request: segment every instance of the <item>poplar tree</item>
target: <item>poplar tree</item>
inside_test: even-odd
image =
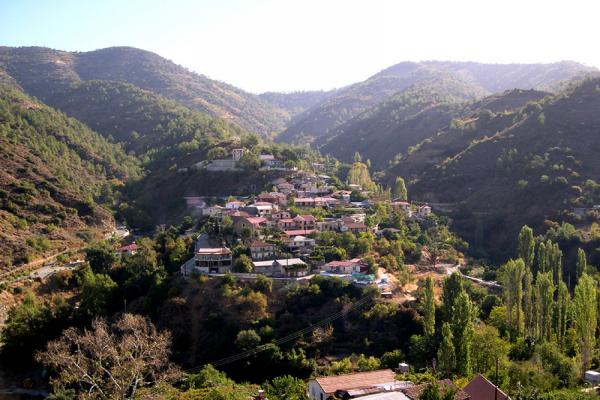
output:
[[[518,238],[518,257],[523,260],[527,268],[531,268],[533,264],[535,251],[535,244],[532,230],[529,226],[525,225],[521,229]]]
[[[581,277],[576,287],[573,300],[574,324],[577,333],[578,341],[578,349],[581,360],[582,373],[590,367],[591,363],[592,352],[595,347],[595,335],[597,324],[597,309],[596,288],[594,280],[585,273]]]
[[[462,276],[458,273],[455,272],[444,280],[442,292],[443,319],[446,323],[452,321],[453,315],[453,309],[455,305],[456,300],[461,292],[464,290],[463,287]]]
[[[539,273],[537,277],[535,286],[536,294],[537,326],[538,339],[541,341],[547,341],[551,339],[553,315],[554,292],[555,288],[553,281],[553,277],[552,272],[549,271],[545,273]]]
[[[577,262],[576,264],[577,282],[581,276],[585,273],[587,273],[587,261],[585,252],[583,249],[579,248],[577,254]]]
[[[523,298],[523,279],[526,267],[522,259],[515,260],[509,260],[502,268],[502,274],[503,292],[506,304],[508,325],[512,332],[520,333],[522,304]]]
[[[556,330],[557,343],[562,347],[564,344],[564,339],[566,334],[567,328],[568,317],[570,298],[569,292],[566,284],[561,281],[558,286],[557,293],[557,298],[555,310],[556,312],[556,326],[555,330]]]
[[[452,331],[454,338],[454,345],[456,357],[456,371],[462,376],[469,376],[471,373],[471,345],[473,333],[473,307],[470,299],[467,293],[463,290],[458,297],[455,305],[452,326]]]
[[[525,336],[534,336],[535,328],[534,299],[532,282],[533,278],[532,271],[526,267],[523,279],[523,303],[524,325],[524,332]]]
[[[398,198],[402,200],[407,200],[408,197],[407,190],[404,179],[402,177],[398,176],[395,180],[394,190],[393,194],[394,198]]]
[[[442,329],[442,340],[440,346],[438,350],[438,354],[439,369],[444,376],[451,376],[455,368],[456,364],[456,358],[453,335],[449,323],[444,322]]]
[[[558,282],[562,280],[562,252],[558,244],[547,241],[546,245],[547,261],[547,266],[549,271],[552,271],[553,275],[553,281],[555,285],[558,285]]]
[[[540,242],[538,245],[536,260],[536,272],[546,272],[548,268],[547,263],[547,258],[548,260],[546,246],[544,242]]]
[[[423,316],[424,332],[427,337],[432,337],[435,332],[435,305],[434,284],[433,280],[430,276],[425,279],[423,294]]]

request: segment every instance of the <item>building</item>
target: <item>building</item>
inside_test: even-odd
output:
[[[340,230],[343,232],[351,232],[356,233],[363,232],[367,232],[368,228],[367,227],[364,223],[360,223],[351,222],[347,223],[342,223]]]
[[[225,204],[225,208],[228,209],[233,209],[235,210],[240,209],[240,208],[245,206],[245,204],[244,202],[235,200],[236,201],[230,201]]]
[[[330,231],[339,231],[340,227],[340,222],[338,219],[328,218],[321,221],[317,221],[316,224],[316,228],[319,232]]]
[[[257,234],[261,228],[265,227],[267,220],[262,217],[240,217],[235,220],[233,227],[235,234],[242,235],[246,229],[252,234]]]
[[[202,210],[202,214],[203,216],[216,217],[220,217],[226,209],[224,207],[216,205],[217,206],[212,206],[203,208]]]
[[[322,270],[330,273],[339,274],[348,274],[359,273],[363,272],[366,268],[366,264],[362,262],[361,258],[355,258],[351,260],[339,261],[332,261],[326,264],[321,267]]]
[[[333,376],[318,377],[309,381],[308,386],[308,392],[310,400],[326,400],[329,396],[333,396],[340,391],[364,390],[370,388],[374,389],[379,388],[394,388],[399,382],[395,380],[395,373],[390,369],[364,372]]]
[[[195,254],[195,270],[201,273],[225,273],[231,271],[232,261],[232,255],[230,250],[225,247],[219,247],[217,248],[198,248]]]
[[[128,245],[121,247],[116,251],[117,253],[118,254],[127,256],[134,255],[137,253],[138,247],[136,243],[135,242]]]
[[[316,232],[315,230],[287,230],[282,232],[289,238],[297,236],[306,236]]]
[[[300,277],[308,275],[308,265],[298,258],[293,258],[291,259],[280,259],[264,261],[257,261],[253,262],[254,272],[258,274],[275,277]]]
[[[232,159],[237,162],[238,161],[240,160],[245,152],[245,149],[242,148],[232,149]]]
[[[254,260],[262,260],[271,259],[275,257],[276,250],[276,246],[274,244],[268,243],[261,241],[254,241],[248,246],[251,253],[251,258]]]
[[[423,206],[419,206],[417,210],[417,216],[421,218],[425,218],[431,215],[432,211],[431,207],[427,205],[421,205]]]
[[[462,389],[470,396],[471,400],[511,400],[508,396],[496,386],[483,376],[478,374]]]
[[[293,219],[295,223],[295,229],[309,230],[313,230],[316,226],[315,227],[316,220],[314,216],[309,214],[310,215],[298,215],[295,217]]]
[[[291,215],[288,211],[280,210],[282,211],[277,211],[272,213],[271,215],[271,219],[275,220],[288,219],[293,222],[291,219]]]
[[[307,255],[313,252],[316,243],[314,239],[310,238],[300,235],[284,239],[284,242],[291,252],[297,254]]]

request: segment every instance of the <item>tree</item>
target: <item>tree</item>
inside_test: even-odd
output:
[[[577,280],[585,273],[587,273],[587,263],[586,254],[584,250],[580,248],[579,247],[577,254],[577,261],[576,266]]]
[[[234,272],[243,273],[251,273],[253,270],[253,266],[252,261],[247,255],[243,254],[241,254],[235,261],[233,265],[233,270]]]
[[[408,197],[407,190],[404,179],[402,177],[398,176],[396,178],[393,193],[394,198],[395,198],[403,200],[407,200]]]
[[[470,299],[466,291],[462,291],[458,297],[454,309],[453,319],[451,326],[454,338],[454,345],[456,357],[456,371],[462,376],[469,376],[471,373],[471,348],[473,332],[473,307]]]
[[[243,330],[239,332],[237,336],[235,341],[235,345],[242,350],[246,351],[256,347],[261,343],[261,337],[254,330],[250,329],[251,330]]]
[[[266,382],[264,386],[269,399],[272,400],[303,400],[308,399],[306,392],[306,385],[303,380],[288,375],[277,377],[270,381]]]
[[[516,260],[509,260],[502,268],[501,279],[503,286],[503,291],[507,312],[507,318],[510,330],[519,335],[521,328],[521,318],[523,294],[523,279],[526,267],[524,261],[520,258]]]
[[[544,242],[540,242],[538,245],[536,259],[536,272],[546,272],[548,268],[547,264],[548,258],[546,248],[546,246]]]
[[[501,338],[498,331],[495,327],[487,325],[481,325],[474,331],[471,352],[472,364],[474,373],[485,373],[491,370],[494,366],[496,360],[502,360],[506,359],[510,345],[506,341]]]
[[[551,339],[553,315],[554,295],[555,287],[553,281],[553,273],[550,271],[543,273],[538,273],[535,285],[535,289],[537,325],[537,333],[538,339],[542,341]]]
[[[261,163],[257,155],[251,152],[247,151],[248,152],[245,152],[237,163],[238,164],[236,165],[245,170],[256,170],[260,167]]]
[[[455,390],[451,389],[452,388],[447,388],[442,392],[439,385],[436,383],[429,383],[424,389],[420,395],[418,400],[453,400],[455,395]]]
[[[556,314],[556,326],[555,330],[556,332],[557,342],[561,347],[563,346],[566,333],[567,329],[568,313],[570,306],[570,297],[568,289],[566,284],[562,281],[558,285],[556,300],[555,312]]]
[[[94,273],[107,274],[117,261],[117,257],[114,250],[108,242],[99,242],[101,243],[96,243],[90,246],[85,249],[86,259]]]
[[[353,159],[355,163],[359,163],[362,162],[362,157],[360,153],[359,152],[355,152]]]
[[[535,250],[535,244],[532,230],[528,225],[524,225],[521,230],[518,237],[518,257],[524,261],[526,268],[531,268],[533,265]]]
[[[590,367],[591,363],[592,352],[595,347],[595,335],[597,324],[597,291],[594,280],[585,273],[581,277],[575,289],[573,301],[574,323],[578,338],[578,349],[581,360],[581,365],[582,373]]]
[[[83,314],[90,318],[98,316],[106,315],[111,308],[115,305],[115,301],[118,288],[116,283],[108,275],[102,274],[95,274],[90,271],[88,273],[84,273],[81,291],[81,302],[80,309]]]
[[[456,357],[454,343],[454,339],[451,328],[449,323],[445,322],[442,326],[442,340],[437,354],[438,360],[439,369],[441,373],[445,376],[451,376],[456,366]]]
[[[444,320],[446,322],[452,321],[453,311],[455,304],[456,300],[461,292],[464,290],[463,287],[462,276],[458,273],[455,272],[444,280],[441,299],[442,299],[442,305]]]
[[[428,337],[432,337],[435,332],[435,304],[434,283],[432,277],[428,276],[425,280],[423,291],[423,322],[425,335]]]
[[[134,398],[138,388],[150,386],[159,381],[170,381],[178,376],[168,360],[170,353],[170,334],[166,332],[158,332],[152,323],[144,317],[125,313],[119,320],[109,327],[105,319],[95,319],[90,329],[81,330],[71,327],[64,331],[60,339],[48,343],[47,350],[36,355],[36,359],[47,367],[55,371],[57,378],[50,380],[55,391],[72,388],[88,398],[106,399],[111,398]]]
[[[525,336],[533,336],[535,329],[535,321],[533,288],[532,284],[533,276],[532,272],[530,268],[526,268],[523,278],[523,304],[524,326],[524,332]]]

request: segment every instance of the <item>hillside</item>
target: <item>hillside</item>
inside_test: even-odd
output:
[[[50,104],[56,91],[71,87],[84,81],[97,80],[127,82],[211,115],[219,117],[254,132],[265,135],[281,130],[289,117],[286,112],[262,100],[257,96],[243,91],[230,85],[216,81],[190,71],[168,60],[148,51],[127,47],[116,47],[87,52],[68,52],[38,47],[14,48],[0,46],[0,66],[26,90],[28,94],[33,95]]]
[[[288,112],[291,118],[307,110],[321,102],[334,93],[336,91],[299,91],[295,92],[284,93],[276,92],[266,92],[259,95],[260,98]]]
[[[600,106],[600,79],[591,79],[560,95],[529,104],[517,111],[488,116],[482,121],[474,121],[469,129],[472,139],[465,148],[466,139],[456,140],[455,154],[433,155],[434,159],[444,159],[418,173],[411,164],[428,158],[432,148],[453,148],[447,143],[429,143],[392,168],[388,177],[408,174],[411,181],[409,190],[417,200],[454,204],[454,227],[475,243],[490,249],[496,248],[494,256],[501,257],[503,248],[510,244],[519,228],[525,223],[540,230],[545,220],[573,218],[573,207],[590,207],[600,201],[597,180],[600,175],[599,145],[600,117],[597,111]],[[455,131],[448,136],[460,134]],[[542,96],[533,93],[534,98]]]
[[[551,64],[484,64],[469,62],[432,62],[404,62],[388,68],[363,81],[338,90],[334,95],[298,116],[277,139],[281,141],[299,143],[324,143],[334,134],[336,128],[398,92],[418,83],[434,79],[441,73],[449,74],[479,89],[484,95],[515,88],[548,90],[559,87],[563,81],[578,78],[587,73],[597,73],[597,70],[572,62],[563,62]]]
[[[114,200],[112,188],[121,185],[123,181],[141,176],[136,160],[126,155],[121,147],[110,143],[81,123],[60,113],[6,85],[0,85],[0,255],[0,268],[23,262],[50,251],[82,243],[97,234],[109,231],[114,224],[112,214],[98,203],[105,202],[109,204]]]
[[[354,152],[360,152],[365,159],[370,159],[375,168],[384,168],[399,153],[405,152],[408,148],[430,137],[447,125],[466,102],[480,97],[485,93],[479,87],[441,72],[437,77],[411,86],[345,123],[332,131],[330,141],[320,148],[323,152],[347,161],[351,160]]]

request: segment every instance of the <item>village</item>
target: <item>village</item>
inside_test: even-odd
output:
[[[278,280],[306,280],[316,275],[339,278],[357,285],[377,285],[384,296],[390,295],[391,281],[386,270],[361,257],[353,257],[348,254],[323,257],[318,238],[324,233],[331,235],[352,234],[356,239],[365,238],[370,242],[385,235],[393,235],[397,229],[392,227],[382,228],[368,220],[376,204],[383,204],[402,216],[404,220],[425,223],[432,214],[430,205],[412,205],[403,199],[382,198],[369,190],[365,190],[359,185],[350,183],[341,188],[333,184],[332,178],[324,173],[288,169],[286,177],[277,178],[270,182],[270,189],[253,196],[220,198],[185,197],[187,204],[193,215],[204,221],[206,229],[197,237],[194,257],[181,266],[181,275],[188,276],[196,274],[217,276],[230,273],[245,279],[252,279],[262,275]],[[212,160],[205,168],[235,168],[235,161],[242,157],[243,149],[234,149],[231,164],[221,160]],[[262,167],[283,169],[282,164],[271,155],[261,155]],[[322,164],[316,164],[314,170],[324,169]]]

